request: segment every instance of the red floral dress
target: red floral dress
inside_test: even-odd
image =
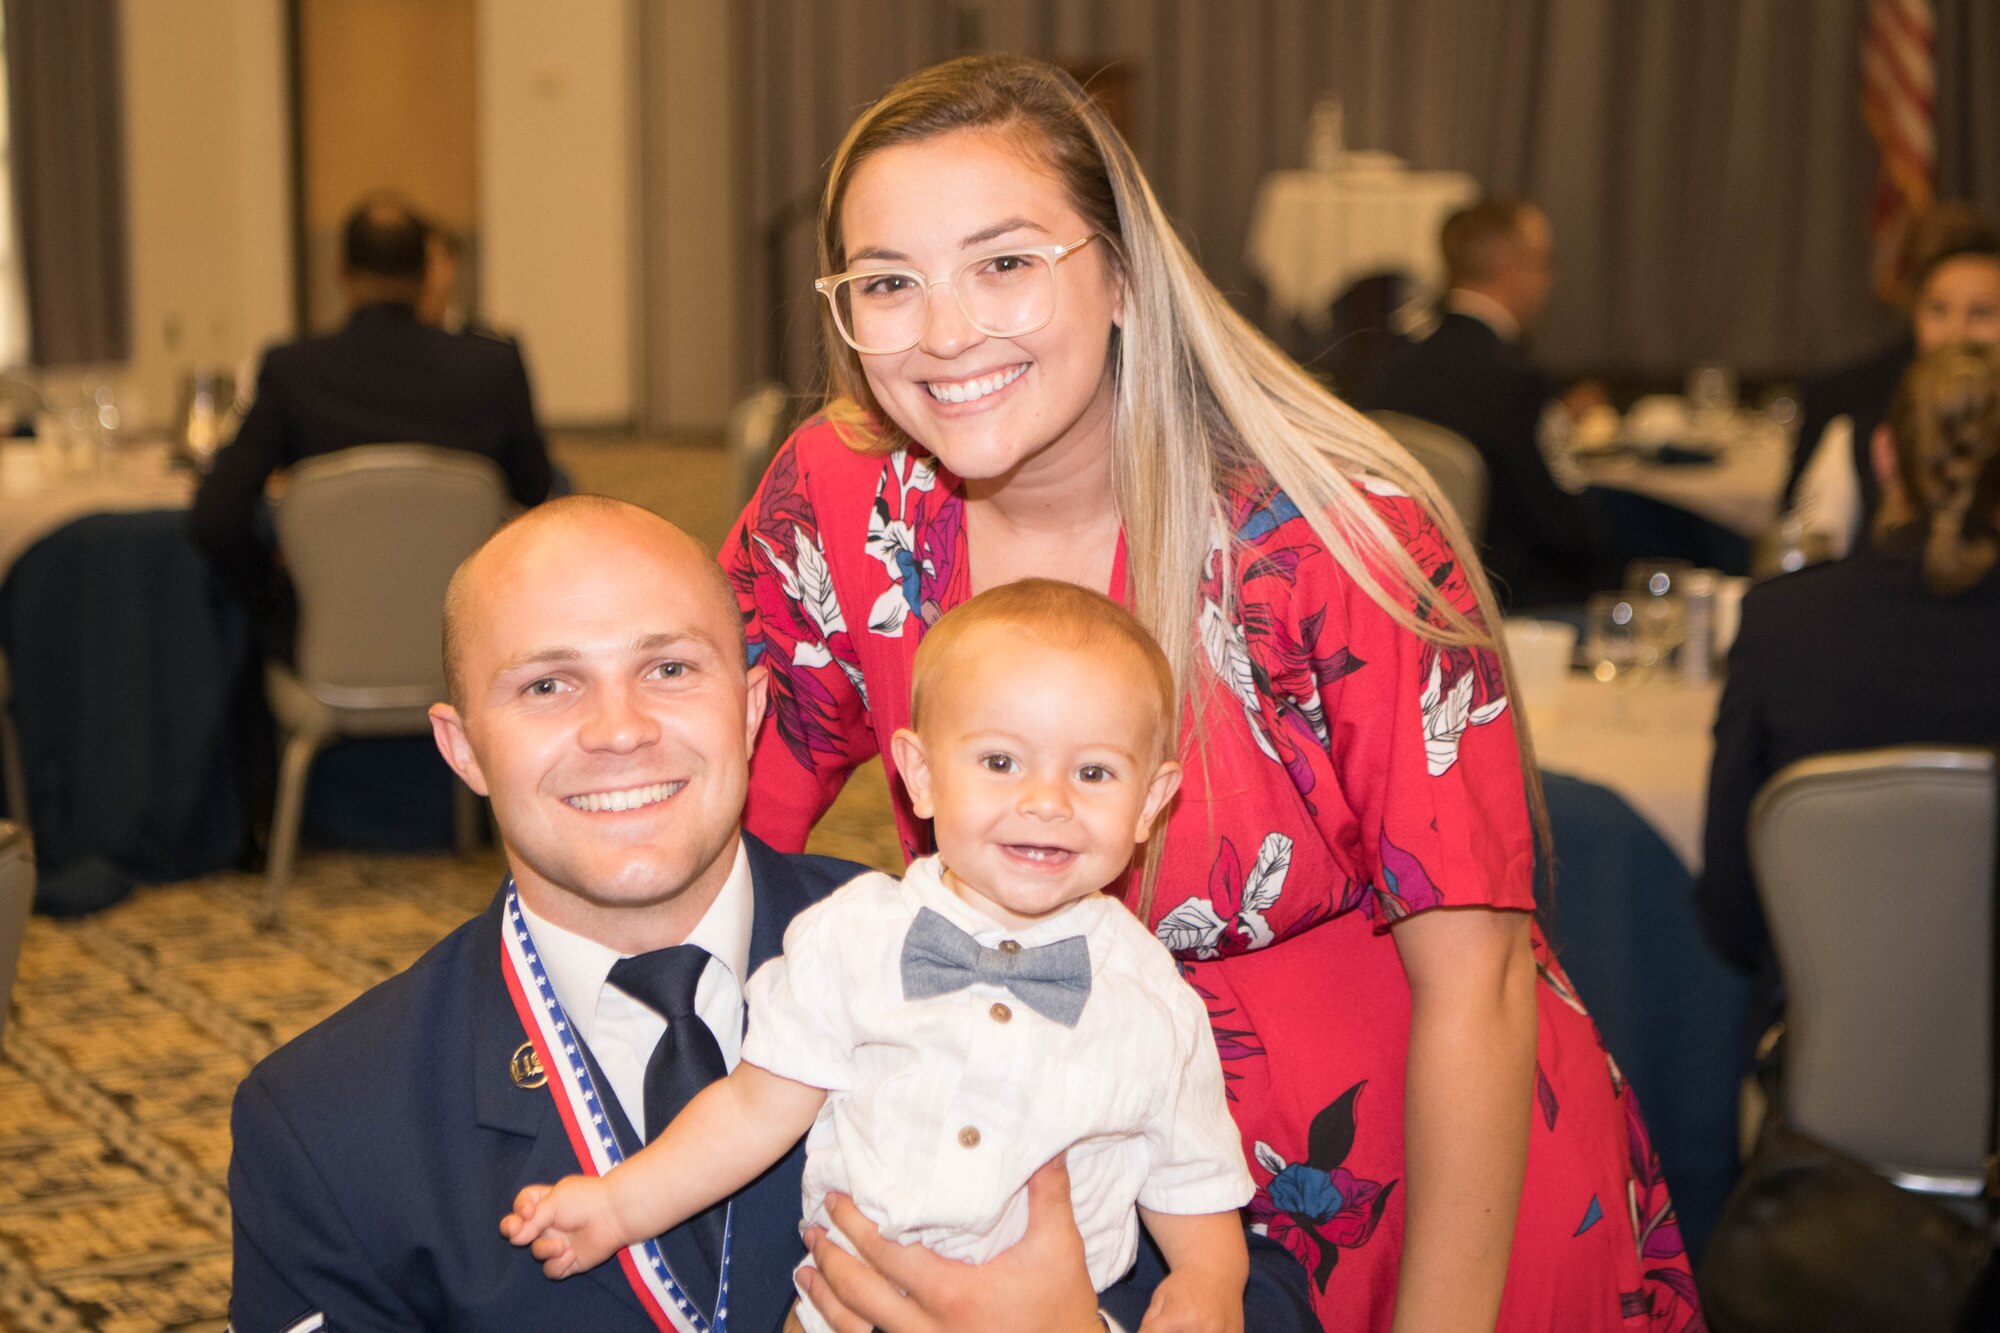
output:
[[[1199,642],[1218,686],[1198,692],[1206,732],[1170,817],[1151,923],[1207,1005],[1257,1189],[1251,1221],[1285,1244],[1308,1270],[1328,1329],[1389,1327],[1404,1229],[1403,1100],[1411,993],[1388,927],[1406,915],[1444,904],[1532,910],[1532,839],[1502,677],[1491,653],[1432,646],[1396,623],[1329,557],[1288,496],[1256,478],[1229,493],[1229,533],[1218,533],[1205,568]],[[771,706],[753,764],[746,825],[778,848],[798,849],[853,767],[879,753],[907,718],[911,661],[924,627],[969,595],[963,504],[956,479],[925,454],[858,455],[823,419],[807,424],[780,451],[722,553],[745,615],[753,659],[770,669]],[[1506,1330],[1701,1329],[1703,1324],[1673,1209],[1635,1099],[1537,928],[1532,939],[1539,972],[1537,1077],[1527,1172],[1499,1326]],[[1373,483],[1365,489],[1442,597],[1467,610],[1473,602],[1454,555],[1415,502]],[[890,768],[905,855],[929,851],[928,825],[914,817]],[[1122,543],[1112,586],[1124,587]]]

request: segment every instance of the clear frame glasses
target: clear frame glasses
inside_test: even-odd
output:
[[[929,323],[932,288],[949,285],[963,315],[974,328],[987,336],[1005,338],[1027,335],[1047,325],[1056,311],[1056,264],[1098,237],[1094,232],[1071,244],[1016,248],[983,255],[960,266],[947,281],[933,280],[912,269],[892,268],[853,270],[816,279],[813,288],[827,298],[840,336],[857,351],[869,355],[891,355],[908,350],[921,342]]]

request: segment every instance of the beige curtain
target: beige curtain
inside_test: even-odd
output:
[[[1558,234],[1559,285],[1537,350],[1556,370],[1674,378],[1695,361],[1725,359],[1749,376],[1799,372],[1868,349],[1894,322],[1868,294],[1867,198],[1876,163],[1857,111],[1862,0],[992,0],[744,0],[747,215],[758,230],[754,364],[768,374],[782,349],[786,377],[803,386],[814,370],[809,214],[825,165],[852,115],[899,74],[962,51],[1020,49],[1082,68],[1115,61],[1130,66],[1132,138],[1157,190],[1217,283],[1253,315],[1262,305],[1242,253],[1256,184],[1267,171],[1301,163],[1309,109],[1322,94],[1343,100],[1349,146],[1388,150],[1423,168],[1468,170],[1490,188],[1521,193],[1544,204]],[[2000,208],[2000,7],[1991,0],[1939,0],[1941,185]]]
[[[5,23],[11,167],[29,319],[29,359],[42,367],[125,360],[130,348],[118,14],[114,0],[6,0]]]

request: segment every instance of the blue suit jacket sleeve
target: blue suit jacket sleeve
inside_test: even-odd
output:
[[[234,1272],[229,1310],[232,1333],[273,1333],[316,1311],[325,1315],[329,1330],[416,1330],[425,1326],[374,1270],[356,1234],[338,1210],[336,1193],[327,1186],[275,1102],[253,1076],[240,1086],[232,1110],[233,1153],[227,1181],[233,1218]]]

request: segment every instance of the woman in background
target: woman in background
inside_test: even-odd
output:
[[[2000,345],[1951,344],[1923,354],[1905,375],[1885,425],[1871,433],[1871,460],[1883,497],[1869,546],[1845,561],[1818,565],[1754,586],[1746,597],[1718,712],[1697,902],[1706,932],[1719,953],[1760,982],[1756,1032],[1777,1017],[1781,1002],[1776,962],[1750,868],[1746,832],[1752,800],[1765,781],[1790,762],[1815,754],[1911,743],[2000,745],[2000,698],[1992,665],[2000,655],[2000,465]]]
[[[1272,348],[1210,285],[1173,231],[1122,138],[1067,74],[1038,60],[983,56],[945,63],[903,80],[857,120],[833,162],[819,226],[833,397],[781,450],[722,553],[744,606],[753,657],[771,671],[772,704],[753,765],[746,827],[778,847],[800,847],[849,774],[906,724],[910,662],[926,625],[976,592],[1034,574],[1068,579],[1125,601],[1165,648],[1184,699],[1184,792],[1126,900],[1171,948],[1207,1005],[1257,1189],[1250,1217],[1303,1263],[1329,1329],[1688,1329],[1702,1326],[1674,1215],[1633,1098],[1533,923],[1535,771],[1523,758],[1491,634],[1494,600],[1463,531],[1409,455]],[[851,1327],[885,1325],[923,1295],[904,1282],[872,1286]],[[891,770],[906,855],[931,847]],[[1041,811],[1057,843],[1065,810]]]
[[[1916,271],[1910,315],[1912,344],[1917,355],[1954,342],[2000,343],[2000,234],[1975,218],[1958,218],[1955,231]],[[1825,534],[1832,556],[1840,557],[1863,545],[1882,501],[1870,452],[1873,434],[1889,410],[1890,385],[1875,402],[1858,403],[1828,423],[1805,464],[1789,511],[1806,530]]]

